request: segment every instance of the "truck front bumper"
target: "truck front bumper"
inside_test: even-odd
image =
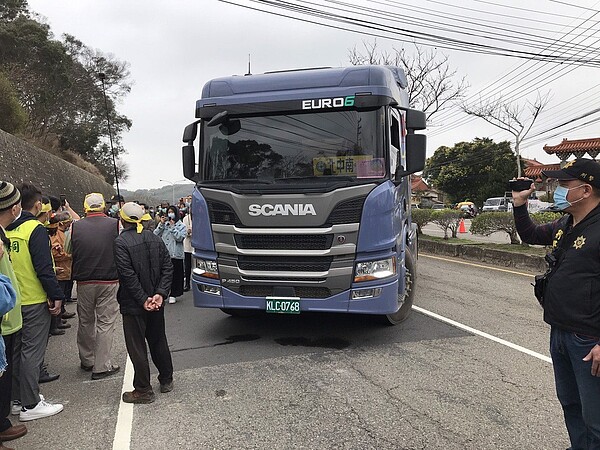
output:
[[[395,312],[399,309],[398,298],[398,279],[386,283],[362,285],[364,284],[353,285],[352,289],[324,299],[320,298],[300,298],[300,312],[333,312],[371,314],[390,314]],[[266,297],[251,297],[243,296],[226,288],[199,277],[193,275],[193,293],[195,306],[205,308],[223,308],[257,310],[266,311]],[[380,290],[378,295],[369,298],[359,299],[351,299],[352,290],[364,290],[366,289]],[[218,291],[218,293],[208,293],[208,291]]]

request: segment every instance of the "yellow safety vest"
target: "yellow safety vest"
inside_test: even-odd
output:
[[[5,251],[3,255],[0,259],[0,271],[3,275],[8,276],[17,294],[17,300],[14,308],[6,314],[4,316],[2,320],[1,329],[2,335],[9,335],[14,333],[22,328],[21,301],[21,297],[17,279],[13,268],[9,258],[8,248],[5,247]]]
[[[30,237],[37,226],[44,226],[37,220],[27,220],[14,229],[6,232],[7,237],[11,240],[11,259],[15,273],[17,277],[21,298],[21,303],[23,306],[44,303],[47,301],[47,295],[35,271],[29,250],[29,243]]]

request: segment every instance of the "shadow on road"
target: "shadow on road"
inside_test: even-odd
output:
[[[217,364],[256,360],[296,354],[340,351],[350,348],[367,348],[397,343],[465,337],[467,333],[413,311],[410,317],[403,323],[394,327],[383,325],[374,316],[321,313],[303,313],[299,315],[279,315],[260,313],[247,317],[231,317],[217,309],[195,309],[189,301],[167,309],[167,324],[169,341],[177,369],[209,366]]]

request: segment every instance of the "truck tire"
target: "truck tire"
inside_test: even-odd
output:
[[[406,247],[405,254],[405,265],[406,269],[405,276],[405,291],[403,294],[399,294],[398,301],[401,305],[398,311],[394,313],[381,316],[383,323],[389,325],[396,325],[407,319],[411,312],[414,299],[416,282],[416,261],[411,251]]]

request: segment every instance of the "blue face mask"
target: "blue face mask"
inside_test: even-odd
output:
[[[576,203],[583,199],[583,197],[573,202],[569,202],[567,199],[568,192],[573,189],[576,189],[584,186],[583,184],[572,188],[568,188],[561,186],[557,187],[554,193],[554,208],[560,210],[564,210],[569,207],[574,203]]]

